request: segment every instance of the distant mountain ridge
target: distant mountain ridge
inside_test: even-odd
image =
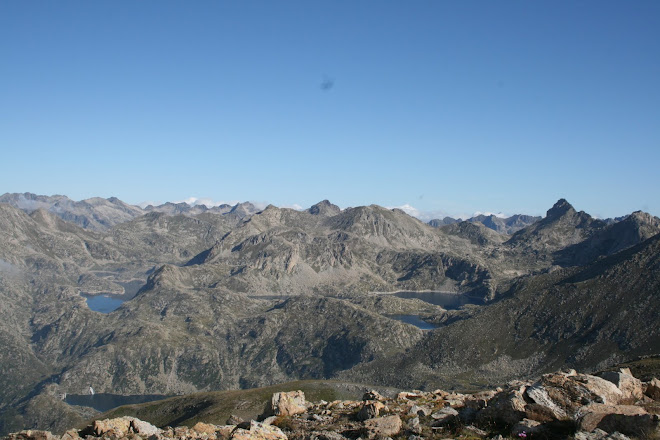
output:
[[[39,209],[43,209],[53,213],[64,220],[86,229],[97,231],[104,231],[114,226],[128,221],[151,212],[159,212],[171,215],[196,215],[208,212],[220,214],[233,213],[242,217],[247,216],[259,211],[257,207],[249,202],[239,203],[233,206],[225,204],[209,208],[202,204],[191,205],[185,202],[177,203],[168,202],[157,206],[147,205],[144,209],[136,205],[130,205],[113,196],[107,199],[96,197],[79,201],[74,201],[63,195],[46,196],[27,193],[6,193],[0,196],[0,203],[6,203],[29,213]]]
[[[577,366],[583,369],[660,351],[660,289],[660,218],[637,211],[612,224],[596,219],[559,199],[544,218],[510,235],[497,233],[480,222],[459,222],[436,229],[400,210],[373,205],[342,209],[325,200],[303,211],[271,206],[248,215],[254,207],[241,203],[225,213],[188,211],[172,204],[100,230],[87,230],[61,218],[37,197],[20,199],[24,209],[0,202],[0,305],[0,384],[0,433],[27,427],[56,426],[65,417],[81,417],[79,411],[58,399],[62,393],[80,393],[92,386],[98,392],[122,394],[161,394],[259,386],[292,380],[338,378],[416,388],[440,383],[477,388],[490,382],[537,375],[552,369]],[[450,292],[482,300],[484,304],[449,310],[424,302],[380,293],[402,290]],[[108,315],[90,310],[80,292],[123,294],[126,283],[142,284],[137,294]],[[396,315],[415,315],[439,327],[428,332],[392,318]],[[98,206],[122,211],[118,201],[90,201],[79,209]],[[70,203],[58,196],[59,207]]]
[[[543,217],[537,216],[533,216],[518,214],[504,218],[492,214],[488,215],[480,214],[465,220],[459,219],[455,219],[451,217],[445,217],[442,219],[434,219],[429,221],[428,224],[434,227],[442,227],[461,222],[479,223],[501,234],[512,234],[540,220]]]
[[[156,206],[152,205],[143,207],[128,204],[115,197],[105,199],[98,197],[78,201],[74,201],[63,195],[46,196],[27,193],[6,193],[0,196],[0,203],[7,203],[28,213],[40,208],[52,212],[63,220],[73,223],[85,229],[102,231],[150,212],[157,212],[173,215],[179,214],[192,216],[204,213],[224,214],[233,213],[242,217],[246,217],[262,210],[250,202],[244,202],[233,205],[225,204],[209,207],[203,204],[196,204],[167,202]],[[463,221],[482,224],[488,228],[502,234],[512,234],[540,220],[543,217],[517,214],[505,218],[494,214],[480,214],[466,220],[447,217],[440,219],[433,219],[427,222],[430,226],[438,228]],[[339,213],[341,208],[325,200],[311,207],[308,211]],[[625,216],[602,220],[607,223],[615,223],[626,217]]]

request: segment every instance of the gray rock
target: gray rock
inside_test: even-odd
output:
[[[459,412],[453,408],[449,407],[446,407],[431,414],[431,417],[435,420],[431,426],[436,427],[440,427],[448,424],[458,419]]]
[[[408,422],[408,429],[411,433],[416,434],[418,435],[422,433],[422,427],[420,423],[419,417],[413,417],[415,418],[411,418]]]
[[[579,423],[580,429],[584,431],[592,431],[597,428],[601,429],[607,432],[619,432],[627,435],[640,436],[646,435],[650,432],[657,430],[660,422],[658,416],[649,414],[641,407],[630,405],[614,405],[592,404],[582,408]]]
[[[273,415],[280,416],[289,416],[303,413],[307,411],[307,404],[306,404],[304,392],[299,390],[297,391],[274,393],[271,400],[271,409]]]
[[[388,416],[366,420],[364,423],[364,433],[370,437],[368,438],[391,436],[393,436],[399,433],[402,427],[402,421],[398,415],[394,415]]]
[[[600,373],[600,377],[613,383],[622,393],[622,399],[626,400],[629,404],[642,398],[644,394],[643,389],[643,385],[641,381],[630,374],[623,372],[617,372],[608,371]]]
[[[411,406],[408,412],[409,415],[413,415],[426,416],[430,415],[433,411],[429,407],[424,405],[420,406],[416,405],[412,405],[414,406]]]
[[[567,417],[567,413],[552,400],[547,391],[539,382],[525,389],[525,393],[531,400],[538,404],[547,408],[557,420]]]

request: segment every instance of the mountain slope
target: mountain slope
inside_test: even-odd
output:
[[[617,361],[660,352],[660,311],[657,305],[660,300],[660,233],[631,248],[581,268],[564,269],[540,276],[521,279],[502,300],[481,309],[468,319],[461,320],[431,332],[403,357],[398,360],[359,367],[343,375],[358,381],[369,375],[380,382],[400,386],[434,386],[441,382],[459,384],[482,384],[512,377],[526,377],[562,367],[595,369]],[[388,371],[407,372],[396,376],[381,373]]]

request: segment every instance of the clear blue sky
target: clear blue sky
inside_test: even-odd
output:
[[[218,200],[249,200],[305,207],[326,198],[343,207],[375,203],[385,206],[411,205],[420,211],[455,215],[483,211],[542,214],[560,197],[595,216],[618,216],[640,209],[660,216],[660,1],[334,1],[2,1],[0,10],[0,192],[62,193],[74,199],[116,196],[128,202],[181,200],[193,196]]]

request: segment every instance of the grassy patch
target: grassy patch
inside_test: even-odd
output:
[[[184,396],[179,396],[159,401],[135,405],[127,405],[109,411],[95,418],[100,419],[128,416],[132,416],[149,422],[159,427],[184,425],[189,427],[199,422],[221,425],[225,424],[230,415],[236,415],[247,420],[252,419],[263,413],[265,407],[274,393],[288,391],[303,390],[308,401],[348,399],[355,399],[361,397],[356,393],[345,390],[340,382],[326,381],[298,381],[266,387],[244,390],[221,391],[191,394]]]

